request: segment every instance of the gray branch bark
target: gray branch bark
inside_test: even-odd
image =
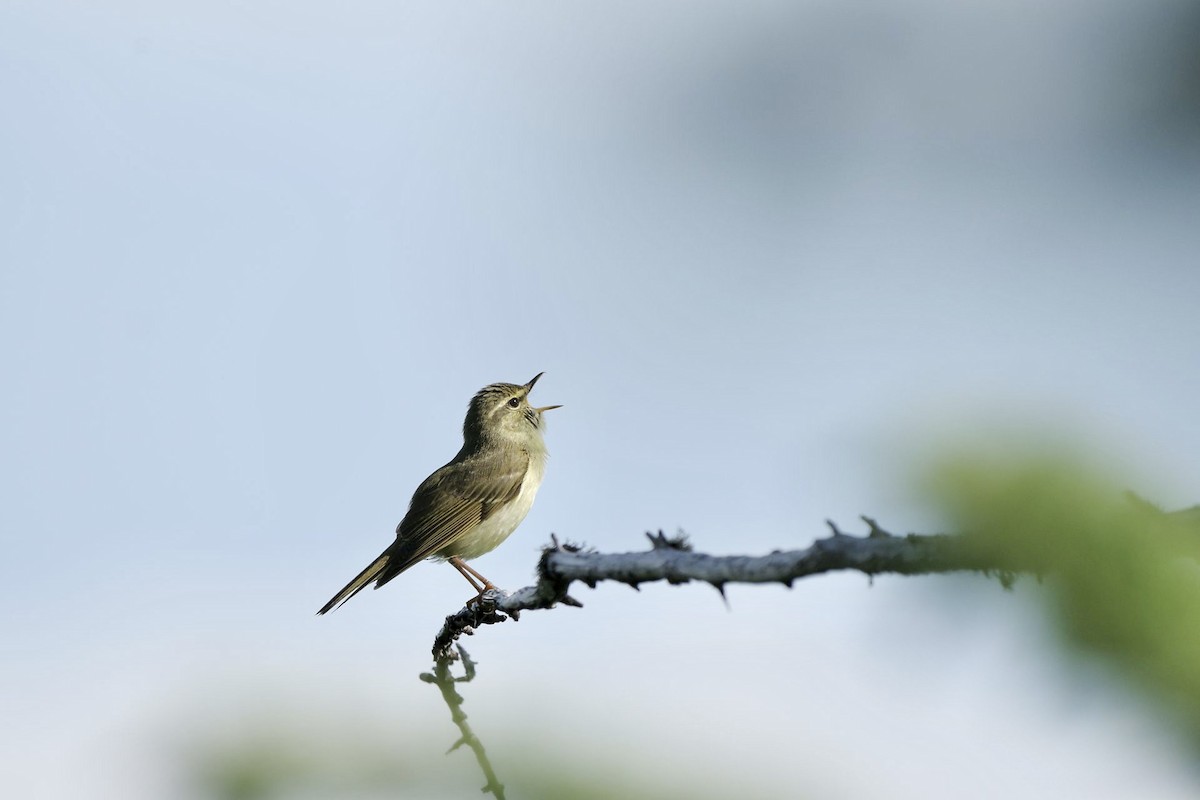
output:
[[[601,581],[616,581],[636,587],[641,583],[665,580],[674,585],[695,581],[709,583],[723,593],[726,583],[782,583],[790,588],[794,581],[807,576],[841,570],[854,570],[870,575],[889,573],[909,575],[971,570],[997,576],[1007,585],[1020,567],[981,562],[979,555],[963,545],[958,535],[893,535],[883,530],[871,518],[863,517],[870,530],[866,537],[848,536],[830,521],[831,535],[802,550],[777,551],[761,556],[718,556],[694,552],[683,537],[647,534],[652,545],[649,551],[611,554],[593,552],[552,539],[538,565],[537,583],[508,594],[494,589],[448,618],[434,640],[433,654],[436,661],[452,658],[451,646],[462,635],[471,635],[482,625],[518,619],[521,611],[552,608],[559,604],[582,607],[567,591],[575,580],[594,588]]]
[[[505,787],[498,779],[481,741],[476,735],[467,721],[467,716],[463,708],[463,699],[456,690],[456,684],[470,682],[476,676],[475,664],[466,651],[459,646],[457,650],[457,658],[462,662],[465,674],[461,677],[452,676],[450,669],[451,658],[440,658],[436,664],[434,673],[423,673],[419,676],[422,681],[436,685],[441,691],[443,699],[451,713],[452,720],[459,729],[460,737],[449,749],[448,754],[465,745],[471,749],[487,781],[480,791],[493,794],[496,800],[505,800]]]

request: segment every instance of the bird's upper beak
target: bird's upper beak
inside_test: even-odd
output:
[[[541,372],[534,376],[528,383],[523,386],[527,397],[537,382],[545,373]],[[552,405],[538,408],[534,408],[535,411],[542,412],[562,407],[561,405]]]

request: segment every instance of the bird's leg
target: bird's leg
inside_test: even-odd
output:
[[[447,558],[448,563],[456,569],[472,586],[472,588],[481,594],[487,588],[478,584],[473,576],[478,574],[475,571],[467,566],[458,556]]]
[[[485,591],[489,589],[498,589],[492,582],[465,562],[460,562],[462,569],[481,582]]]
[[[496,588],[496,584],[493,583],[479,573],[469,567],[466,562],[456,556],[446,559],[454,569],[458,570],[458,574],[467,579],[467,583],[480,595],[484,594],[486,590]]]
[[[478,594],[468,604],[478,601],[486,591],[497,589],[489,580],[464,562],[461,558],[456,556],[446,559],[472,586]]]

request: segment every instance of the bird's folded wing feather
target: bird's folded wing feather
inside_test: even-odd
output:
[[[416,563],[437,553],[460,537],[468,533],[500,506],[515,499],[519,493],[529,465],[529,456],[522,452],[518,458],[509,453],[497,453],[493,456],[447,465],[428,477],[415,492],[408,512],[397,528],[396,563],[389,564],[387,579]]]

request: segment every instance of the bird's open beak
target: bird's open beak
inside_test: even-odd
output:
[[[524,387],[526,396],[530,393],[537,381],[546,373],[542,372],[533,377]],[[552,405],[538,408],[534,408],[534,411],[541,412],[563,407],[560,405]]]

